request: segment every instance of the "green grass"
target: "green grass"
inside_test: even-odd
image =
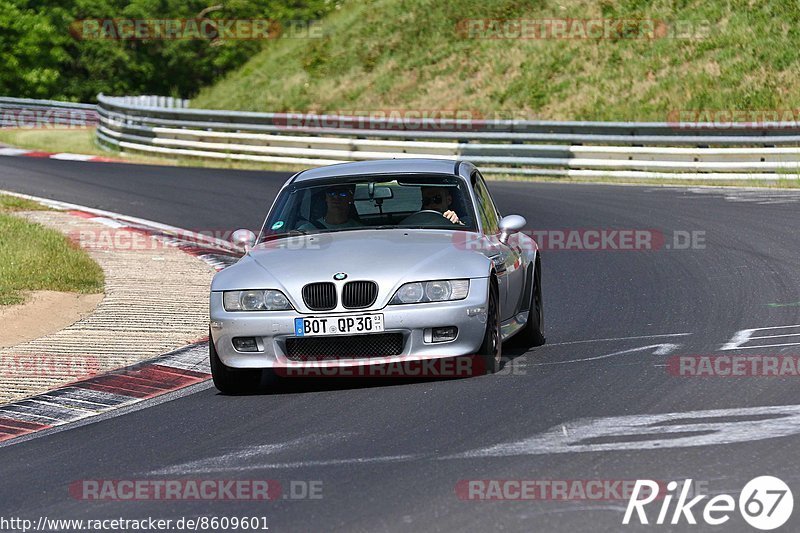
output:
[[[114,152],[110,152],[98,146],[95,142],[95,128],[70,129],[66,128],[37,128],[35,129],[0,129],[0,143],[4,143],[21,148],[57,153],[61,152],[109,157],[118,156]],[[133,162],[166,164],[162,158],[133,155],[124,158]]]
[[[624,0],[498,1],[470,0],[380,0],[364,3],[352,0],[322,21],[324,37],[315,39],[287,39],[271,41],[245,65],[215,85],[202,90],[192,103],[194,107],[243,110],[337,112],[403,109],[418,110],[466,110],[490,116],[568,120],[668,120],[675,110],[790,110],[800,108],[800,13],[795,0],[756,2],[749,0]],[[685,21],[695,24],[700,38],[544,39],[474,39],[458,29],[459,20],[475,18],[522,19],[653,19],[665,21],[674,28]]]
[[[0,305],[10,305],[24,302],[26,292],[41,290],[95,294],[103,291],[104,277],[102,270],[87,254],[59,232],[11,215],[15,211],[43,209],[38,204],[8,196],[0,196]]]
[[[0,195],[0,213],[19,211],[31,211],[48,210],[50,209],[36,202],[18,197],[5,195]]]
[[[254,162],[214,160],[207,160],[185,157],[167,157],[149,156],[130,153],[121,154],[117,152],[103,149],[95,143],[95,128],[79,129],[70,129],[56,128],[54,129],[0,129],[0,143],[5,143],[15,147],[57,153],[61,152],[102,156],[140,164],[209,168],[222,168],[252,170],[269,170],[293,172],[303,170],[306,166],[294,165],[270,164]]]
[[[94,128],[78,129],[54,128],[52,129],[0,129],[0,141],[17,147],[50,152],[63,152],[96,155],[110,155],[94,144]]]

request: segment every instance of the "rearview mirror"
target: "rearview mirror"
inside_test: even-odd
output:
[[[240,229],[233,232],[231,240],[236,247],[242,249],[246,253],[255,246],[256,236],[253,232],[247,229]]]
[[[527,223],[525,218],[519,215],[507,215],[500,220],[499,224],[499,228],[501,232],[499,238],[502,243],[506,244],[510,234],[515,233],[523,229]]]
[[[393,192],[390,186],[375,186],[374,187],[368,188],[360,187],[356,189],[354,196],[354,200],[358,201],[371,200],[384,200],[393,198]],[[371,191],[372,196],[369,195]]]

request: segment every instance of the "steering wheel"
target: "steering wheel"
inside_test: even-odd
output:
[[[444,217],[441,213],[435,210],[424,209],[410,215],[401,221],[401,224],[437,225],[441,224],[445,221],[449,223],[450,221]]]

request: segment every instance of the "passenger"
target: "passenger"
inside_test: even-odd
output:
[[[296,228],[305,231],[316,229],[338,229],[364,226],[361,222],[354,218],[353,213],[353,200],[355,187],[351,185],[338,185],[327,188],[324,193],[326,204],[326,212],[324,216],[313,221],[307,222]]]

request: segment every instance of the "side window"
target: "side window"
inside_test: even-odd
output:
[[[494,205],[482,176],[477,171],[473,173],[471,180],[476,195],[478,212],[484,232],[487,234],[495,234],[499,233],[499,216],[496,208]]]

